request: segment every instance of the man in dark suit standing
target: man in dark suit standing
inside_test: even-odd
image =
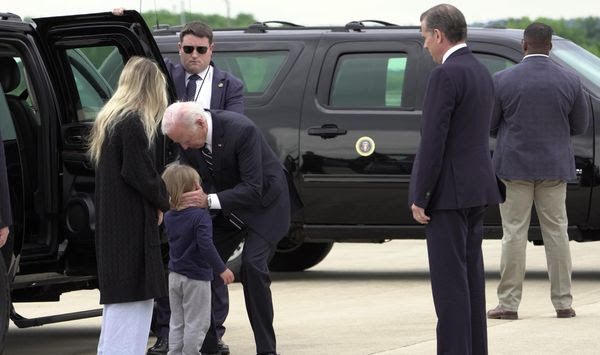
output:
[[[288,232],[290,220],[290,197],[284,167],[253,122],[245,116],[234,112],[217,110],[206,111],[196,103],[185,102],[174,104],[168,107],[163,118],[162,127],[164,133],[181,146],[181,161],[194,167],[202,175],[204,194],[202,190],[186,194],[190,205],[221,211],[213,221],[215,244],[222,258],[229,257],[241,239],[245,240],[242,258],[241,278],[248,316],[253,330],[258,354],[276,354],[276,341],[273,326],[273,311],[268,264],[269,257],[274,253],[276,245]],[[202,350],[203,354],[217,352],[216,329],[211,325]],[[228,233],[233,227],[237,229],[238,233]]]
[[[184,26],[180,33],[179,52],[181,64],[176,64],[165,58],[165,64],[174,83],[178,99],[182,101],[192,101],[200,103],[205,109],[219,109],[243,113],[243,83],[233,75],[217,68],[212,61],[212,53],[214,46],[212,29],[205,24],[198,22],[190,22]]]
[[[568,223],[565,203],[567,182],[576,178],[574,154],[570,136],[584,133],[588,126],[588,107],[580,80],[576,74],[561,67],[548,57],[552,46],[552,28],[542,23],[533,23],[525,29],[522,45],[525,56],[521,63],[495,74],[496,98],[491,126],[493,133],[497,133],[497,143],[493,158],[496,174],[506,183],[507,199],[500,206],[503,228],[501,264],[501,278],[497,290],[499,305],[488,312],[488,319],[518,319],[517,311],[520,303],[525,272],[525,253],[532,205],[534,204],[539,220],[546,253],[551,290],[551,299],[558,318],[570,318],[576,315],[572,307],[571,280],[571,259],[567,229]]]
[[[244,109],[243,100],[243,84],[239,79],[227,72],[219,70],[211,61],[214,46],[212,29],[205,24],[198,22],[190,22],[184,26],[180,34],[179,50],[180,64],[173,63],[169,59],[165,59],[165,64],[174,83],[177,96],[180,101],[195,101],[207,109],[219,109],[233,111],[242,114]],[[218,276],[213,282],[212,286],[215,290],[212,301],[213,305],[216,327],[219,340],[219,349],[220,355],[229,355],[229,348],[221,339],[225,331],[224,322],[229,312],[228,288]],[[148,350],[148,355],[166,354],[168,350],[168,339],[170,312],[168,296],[157,300],[157,306],[155,330],[157,337],[155,345]]]
[[[481,246],[483,231],[483,217],[486,206],[501,202],[501,195],[492,167],[488,143],[490,122],[494,98],[492,80],[488,71],[472,54],[466,45],[467,28],[463,14],[452,5],[442,4],[428,10],[421,15],[421,30],[425,47],[439,66],[433,69],[427,87],[423,108],[420,145],[412,172],[409,202],[415,220],[426,226],[426,235],[433,296],[438,321],[437,328],[437,354],[487,354],[487,339],[485,305],[485,283]]]

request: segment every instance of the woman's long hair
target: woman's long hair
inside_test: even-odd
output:
[[[168,102],[165,77],[156,63],[149,59],[142,57],[131,57],[124,67],[119,78],[118,87],[115,93],[99,112],[90,134],[89,152],[92,163],[97,166],[100,159],[102,146],[105,140],[112,135],[115,126],[126,117],[128,112],[134,112],[138,114],[142,122],[150,147],[157,132],[157,127],[167,106]]]

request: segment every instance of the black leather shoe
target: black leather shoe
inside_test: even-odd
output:
[[[148,355],[166,355],[168,352],[169,346],[168,337],[158,337],[156,343],[152,347],[148,349],[147,354]]]
[[[230,350],[228,345],[221,340],[218,341],[218,346],[219,354],[222,355],[228,355],[230,354]]]
[[[573,308],[567,308],[569,309],[557,310],[556,309],[557,317],[558,318],[571,318],[576,316],[576,313]]]

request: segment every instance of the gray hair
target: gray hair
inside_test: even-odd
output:
[[[201,117],[204,121],[206,118],[204,108],[199,104],[190,100],[189,102],[176,102],[167,107],[163,116],[161,127],[163,134],[169,135],[173,130],[176,125],[183,124],[187,127],[191,127],[195,121],[196,118]]]
[[[420,22],[425,20],[427,30],[432,32],[435,28],[444,33],[449,42],[456,43],[466,40],[467,34],[467,28],[466,21],[462,12],[452,5],[446,4],[440,4],[431,8],[423,13],[420,18]]]

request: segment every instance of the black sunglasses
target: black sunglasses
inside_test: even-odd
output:
[[[206,46],[197,46],[197,47],[185,45],[186,46],[182,46],[184,53],[189,54],[191,54],[194,50],[195,49],[196,50],[198,54],[204,54],[208,51],[208,47]]]

